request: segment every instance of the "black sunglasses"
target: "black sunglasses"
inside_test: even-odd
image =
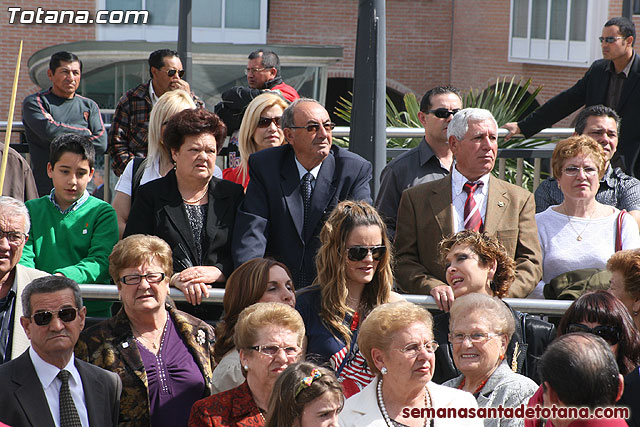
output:
[[[568,326],[567,330],[569,333],[576,332],[584,332],[593,334],[601,337],[611,345],[615,345],[620,341],[621,337],[621,333],[619,329],[613,326],[605,326],[601,325],[593,328],[589,328],[588,326],[578,323],[573,323]]]
[[[177,73],[180,78],[183,78],[185,74],[185,70],[184,69],[180,70],[174,69],[170,69],[168,70],[167,71],[167,75],[170,77],[172,77]]]
[[[386,252],[386,246],[354,246],[347,249],[347,255],[349,260],[354,261],[361,261],[371,252],[373,260],[378,261]]]
[[[448,110],[447,108],[441,107],[443,108],[438,108],[433,110],[429,110],[428,113],[432,113],[437,117],[443,119],[445,119],[449,117],[449,116],[453,116],[460,111],[460,109]]]
[[[310,133],[319,131],[320,127],[324,128],[326,132],[329,132],[333,130],[336,126],[336,124],[332,122],[326,122],[328,123],[319,124],[315,123],[309,124],[305,126],[289,126],[290,129],[305,129]]]
[[[72,307],[60,309],[57,313],[55,313],[48,311],[43,311],[34,313],[32,317],[35,323],[40,326],[45,326],[49,324],[55,315],[63,322],[66,323],[70,322],[76,319],[77,309]]]
[[[274,117],[270,118],[266,117],[260,117],[258,121],[257,126],[259,128],[265,128],[270,127],[271,123],[275,124],[276,127],[280,128],[280,125],[281,117]]]

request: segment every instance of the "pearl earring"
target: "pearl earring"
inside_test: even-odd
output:
[[[248,365],[244,365],[243,368],[246,370],[244,371],[248,371],[249,368]]]
[[[386,375],[388,372],[388,371],[386,367],[382,367],[380,371],[382,375]]]

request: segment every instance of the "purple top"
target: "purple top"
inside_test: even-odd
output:
[[[205,384],[203,376],[197,364],[176,329],[172,318],[168,316],[158,354],[154,354],[144,347],[140,342],[136,341],[144,366],[147,376],[151,426],[187,426],[189,416],[192,405],[198,400],[204,397]]]

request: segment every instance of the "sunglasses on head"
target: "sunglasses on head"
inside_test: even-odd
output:
[[[364,259],[370,252],[374,261],[378,261],[386,252],[386,246],[354,246],[347,249],[347,255],[349,260],[354,261],[360,261]]]
[[[63,322],[66,323],[70,322],[76,319],[77,309],[72,307],[68,307],[60,309],[57,313],[47,311],[43,311],[34,313],[32,317],[35,323],[40,326],[45,326],[49,324],[55,315]]]
[[[449,109],[442,107],[444,108],[438,108],[433,110],[429,110],[428,113],[432,113],[433,114],[437,117],[442,119],[446,119],[450,116],[454,116],[456,113],[460,111],[460,109],[448,110]]]
[[[274,117],[270,118],[266,117],[260,117],[258,121],[257,126],[259,128],[265,128],[270,127],[271,123],[275,124],[276,127],[280,128],[280,125],[281,117]]]
[[[601,337],[611,345],[615,345],[620,341],[621,337],[621,333],[619,329],[613,326],[605,326],[601,325],[593,328],[589,328],[588,326],[578,323],[573,323],[568,326],[567,331],[568,333],[577,332],[584,332],[593,334]]]
[[[177,73],[180,78],[183,78],[185,74],[185,70],[184,69],[180,70],[174,69],[170,69],[168,70],[167,71],[167,75],[170,77],[172,77]]]

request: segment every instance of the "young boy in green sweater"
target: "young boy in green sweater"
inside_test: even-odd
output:
[[[20,262],[22,265],[70,278],[81,284],[109,284],[108,257],[118,240],[118,229],[116,211],[107,203],[88,194],[86,188],[94,173],[95,150],[87,136],[76,134],[63,134],[52,140],[50,148],[50,158],[47,168],[48,176],[52,179],[54,187],[49,195],[25,203],[29,211],[32,225]],[[110,317],[111,302],[86,301],[87,315],[99,317]]]

